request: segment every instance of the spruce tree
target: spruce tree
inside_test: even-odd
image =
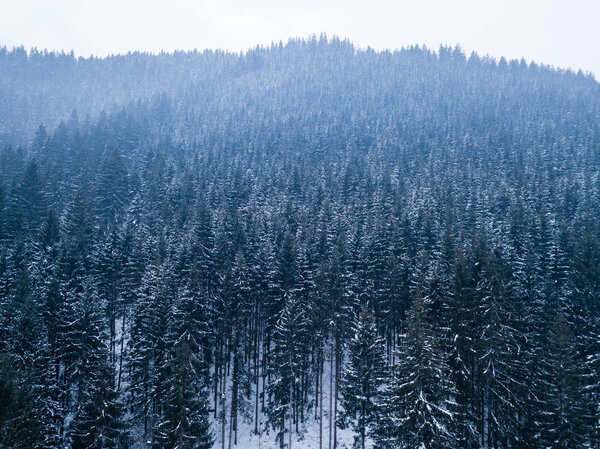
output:
[[[424,302],[417,289],[414,296],[412,305],[405,318],[405,332],[401,337],[399,348],[398,361],[388,386],[383,395],[381,406],[381,412],[376,438],[376,448],[429,449],[454,449],[458,438],[455,432],[456,420],[454,415],[456,391],[452,382],[451,373],[444,354],[440,349],[439,339],[428,319]]]
[[[378,334],[371,314],[367,309],[363,309],[357,317],[355,314],[350,333],[351,337],[347,345],[347,355],[348,359],[340,383],[341,402],[342,410],[338,417],[338,425],[343,428],[350,426],[355,433],[354,447],[358,449],[365,449],[367,436],[377,420],[380,388],[385,379],[386,373],[385,368],[384,341]]]
[[[169,345],[171,349],[165,362],[165,368],[169,386],[164,392],[164,397],[160,398],[162,405],[162,414],[156,426],[154,448],[167,449],[208,449],[212,447],[213,437],[210,428],[208,405],[208,391],[211,342],[205,296],[196,294],[190,290],[184,290],[176,301],[171,320],[169,335]]]
[[[4,351],[0,356],[0,405],[0,449],[44,449],[48,447],[55,447],[57,441],[50,438],[47,432],[49,426],[48,417],[45,413],[45,405],[38,395],[39,391],[37,384],[39,380],[29,375],[18,367],[16,357]]]
[[[123,416],[124,410],[115,387],[112,369],[107,359],[108,353],[104,350],[104,356],[95,362],[89,369],[90,373],[86,378],[86,387],[79,399],[80,404],[70,426],[69,434],[72,444],[72,449],[123,449],[129,447],[125,420]]]
[[[500,249],[496,248],[487,258],[484,268],[484,277],[476,288],[481,298],[477,318],[481,331],[476,349],[478,358],[477,374],[481,382],[480,392],[483,403],[480,412],[480,433],[484,444],[506,446],[514,443],[518,435],[518,425],[517,415],[513,412],[522,408],[524,384],[522,379],[525,355],[523,351],[524,345],[522,317],[515,313],[514,308],[515,304],[512,277],[503,259]]]
[[[144,275],[137,291],[137,299],[133,309],[133,317],[130,339],[128,343],[128,360],[130,403],[134,422],[142,424],[143,434],[150,439],[167,386],[166,372],[169,348],[168,343],[168,334],[172,317],[172,301],[168,291],[167,273],[155,266],[149,266]]]
[[[276,433],[276,439],[282,449],[286,446],[284,437],[288,437],[288,449],[291,449],[293,421],[298,419],[298,416],[294,416],[294,402],[301,400],[297,395],[303,368],[303,358],[307,356],[307,321],[304,308],[298,300],[296,291],[291,291],[284,298],[285,302],[275,329],[274,341],[275,345],[272,356],[270,369],[271,381],[268,388],[268,404],[267,409],[268,423]]]
[[[541,397],[539,398],[537,418],[540,427],[539,440],[545,448],[560,449],[571,449],[585,447],[590,441],[594,410],[585,387],[586,381],[586,371],[584,361],[580,358],[571,333],[563,315],[558,313],[554,324],[547,337],[544,347],[544,356],[542,360],[541,387]]]
[[[479,447],[475,425],[475,420],[473,408],[474,376],[476,369],[476,359],[473,349],[473,344],[477,340],[476,315],[476,307],[475,288],[469,264],[463,252],[459,251],[455,264],[454,271],[453,288],[447,301],[448,305],[446,312],[447,324],[449,331],[449,358],[448,362],[451,368],[453,381],[456,388],[456,394],[457,448],[472,449]]]

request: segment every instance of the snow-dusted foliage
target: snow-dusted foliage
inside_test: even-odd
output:
[[[343,449],[347,448],[468,449],[575,449],[600,446],[600,85],[590,76],[525,63],[464,55],[460,48],[407,48],[397,52],[361,50],[344,41],[315,37],[234,54],[217,51],[138,54],[88,59],[59,54],[0,49],[0,449],[177,448]]]

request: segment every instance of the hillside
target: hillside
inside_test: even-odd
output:
[[[600,362],[600,85],[590,76],[517,61],[495,60],[444,47],[435,52],[417,46],[392,53],[358,49],[348,42],[321,37],[258,48],[241,55],[216,51],[126,55],[86,59],[17,49],[0,51],[0,398],[0,447],[226,448],[345,448],[580,448],[600,445],[598,425]]]

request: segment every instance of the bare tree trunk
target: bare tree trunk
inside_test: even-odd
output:
[[[255,434],[258,434],[259,430],[258,429],[258,423],[259,407],[260,385],[260,374],[259,370],[258,359],[257,360],[257,365],[255,368],[256,386],[255,409]],[[259,352],[259,356],[260,358],[260,354]]]
[[[124,339],[125,329],[125,306],[123,306],[123,313],[121,331],[121,342],[120,346],[119,367],[119,372],[118,377],[117,390],[120,390],[121,383],[122,377],[123,362],[124,352],[124,345],[125,337]]]
[[[318,418],[318,412],[320,404],[320,398],[319,393],[320,395],[319,387],[320,379],[319,372],[320,374],[319,368],[320,370],[320,356],[318,353],[318,349],[317,351],[317,374],[315,377],[315,420],[319,419]]]
[[[335,378],[334,401],[334,406],[333,429],[333,449],[337,449],[337,424],[336,426],[337,418],[338,396],[339,387],[339,383],[340,367],[341,359],[338,353],[339,349],[336,341],[335,362]]]
[[[333,412],[333,383],[334,361],[334,353],[333,344],[332,344],[330,360],[330,379],[329,402],[329,449],[332,449],[333,430],[332,426]]]
[[[221,366],[221,373],[222,371],[221,380],[221,406],[222,428],[222,449],[225,449],[225,439],[226,417],[226,368],[224,362]],[[222,349],[225,350],[225,348]]]
[[[393,366],[395,365],[396,341],[397,336],[396,338],[397,330],[395,325],[392,332],[392,351],[391,366]]]
[[[218,407],[219,395],[219,357],[220,351],[219,346],[219,342],[217,342],[216,347],[215,353],[214,380],[214,418],[216,419],[218,415],[217,411]]]
[[[262,367],[262,379],[263,377],[262,387],[261,410],[263,413],[265,409],[265,400],[266,382],[267,374],[266,365],[267,361],[266,360],[266,356],[268,353],[268,344],[267,342],[263,342],[263,350],[261,363]]]
[[[229,425],[228,444],[228,449],[231,449],[232,445],[233,421],[233,405],[232,403],[231,410],[230,414],[231,413]],[[232,401],[233,403],[233,398]]]
[[[237,420],[238,404],[239,384],[238,386],[239,378],[239,365],[241,364],[238,345],[238,338],[236,334],[235,343],[235,350],[233,358],[232,381],[231,398],[229,436],[229,449],[231,449],[232,432],[237,434]],[[236,444],[237,442],[237,436],[236,438]]]
[[[113,312],[111,313],[110,322],[110,353],[109,357],[113,376],[115,369],[116,347],[115,341],[116,337],[116,319],[114,315],[117,315]],[[114,383],[114,377],[113,380]]]
[[[285,412],[284,412],[281,418],[281,425],[279,438],[280,442],[280,449],[284,449],[284,444],[285,424]]]
[[[254,368],[255,372],[256,390],[255,405],[255,428],[254,433],[258,435],[258,424],[259,402],[259,394],[260,392],[259,388],[260,376],[260,356],[259,333],[260,332],[258,320],[259,313],[257,310],[257,320],[255,324],[256,328],[255,347],[255,364]],[[257,308],[258,311],[258,305]]]
[[[289,428],[288,443],[289,441],[288,449],[292,449],[292,443],[293,421],[293,413],[292,415],[293,409],[293,382],[290,382],[289,401]]]
[[[318,367],[319,371],[318,376],[321,386],[319,393],[319,449],[322,449],[323,445],[323,388],[322,386],[323,380],[324,362],[323,353],[321,353],[319,358],[320,358]]]

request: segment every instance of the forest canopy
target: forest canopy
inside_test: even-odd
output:
[[[390,448],[580,448],[600,445],[600,85],[592,76],[519,61],[465,55],[459,47],[413,47],[391,52],[357,48],[347,41],[321,36],[258,48],[240,54],[215,51],[117,55],[104,58],[77,58],[70,54],[0,48],[0,448],[172,448],[249,447]]]

